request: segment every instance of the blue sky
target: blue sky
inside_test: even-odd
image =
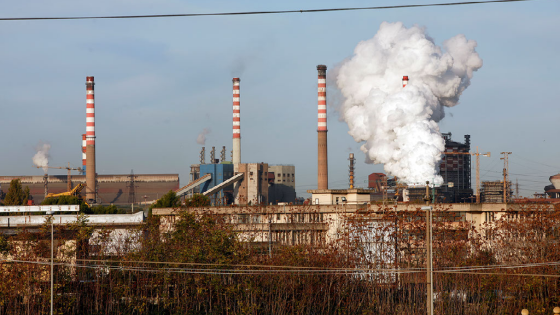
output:
[[[476,41],[484,65],[473,77],[471,86],[464,92],[459,105],[449,110],[440,125],[441,132],[452,132],[455,140],[462,141],[464,134],[470,134],[473,146],[492,153],[492,158],[481,158],[482,180],[500,179],[503,165],[499,158],[502,151],[511,151],[510,165],[511,179],[519,179],[521,195],[529,195],[549,184],[548,177],[560,172],[558,137],[560,112],[559,100],[560,1],[538,0],[516,3],[369,11],[243,16],[121,20],[31,21],[0,22],[0,132],[1,136],[0,175],[41,175],[42,171],[31,167],[36,145],[41,141],[52,144],[50,166],[81,165],[81,134],[85,133],[85,76],[96,76],[96,100],[97,165],[99,174],[144,173],[179,173],[182,185],[189,180],[189,165],[197,162],[201,146],[196,144],[197,135],[205,128],[212,129],[206,140],[207,160],[211,146],[231,148],[231,77],[241,76],[242,161],[296,165],[297,195],[306,196],[305,191],[316,187],[316,112],[316,64],[326,64],[330,69],[351,55],[357,43],[373,37],[383,21],[423,25],[438,44],[458,33]],[[16,2],[5,1],[0,4],[1,17],[194,13],[372,6],[423,3],[427,1],[297,1],[185,1],[115,0],[109,1],[32,0]],[[355,152],[357,159],[357,186],[365,186],[368,173],[382,171],[382,165],[366,165],[358,144],[347,134],[348,128],[329,107],[329,180],[331,189],[347,187],[348,153]]]

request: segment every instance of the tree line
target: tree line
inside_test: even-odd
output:
[[[164,225],[159,216],[149,216],[143,226],[121,232],[93,228],[87,224],[87,215],[81,215],[76,223],[56,227],[55,234],[55,313],[64,314],[426,314],[425,221],[421,209],[396,212],[382,206],[371,206],[363,211],[347,215],[335,241],[321,244],[284,245],[242,241],[229,217],[209,212],[196,212],[190,207],[181,207],[170,226]],[[446,210],[443,206],[435,209],[433,225],[435,314],[520,314],[522,308],[530,309],[532,314],[552,314],[552,308],[560,305],[560,209],[528,204],[523,211],[510,212],[480,227],[472,225],[459,214]],[[48,313],[50,304],[49,262],[50,252],[50,222],[46,222],[38,232],[24,229],[0,242],[3,258],[0,267],[0,314],[31,314]],[[181,203],[170,194],[157,206]],[[267,213],[259,207],[245,207],[245,213]],[[315,208],[301,206],[299,211],[313,212]],[[255,225],[254,235],[264,232]]]

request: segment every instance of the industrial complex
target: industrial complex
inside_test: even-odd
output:
[[[177,174],[98,174],[96,165],[95,82],[93,76],[86,76],[86,133],[81,135],[82,168],[42,166],[46,169],[50,168],[67,169],[68,175],[27,176],[0,176],[0,201],[13,179],[20,179],[22,186],[29,186],[31,198],[30,204],[40,204],[47,195],[68,192],[79,184],[86,188],[79,192],[89,204],[140,205],[149,205],[168,192],[173,191],[183,199],[198,193],[209,196],[213,206],[244,205],[296,204],[300,196],[296,196],[296,167],[292,165],[273,165],[265,162],[247,163],[241,154],[241,98],[240,93],[241,81],[238,77],[232,79],[232,143],[231,160],[228,160],[226,146],[222,146],[218,159],[215,146],[211,148],[208,162],[206,158],[206,147],[201,147],[199,163],[190,165],[190,177],[187,185],[181,185]],[[379,173],[368,174],[368,187],[356,187],[354,183],[355,173],[353,152],[349,158],[349,181],[347,187],[328,188],[327,94],[326,89],[327,65],[317,65],[317,103],[318,109],[317,132],[317,189],[307,190],[312,195],[305,203],[318,205],[359,204],[375,202],[420,202],[428,198],[437,203],[495,203],[510,202],[514,200],[513,186],[507,175],[507,156],[509,152],[504,152],[504,177],[502,181],[481,182],[479,173],[480,157],[491,154],[471,150],[471,135],[465,135],[463,143],[453,139],[451,133],[442,133],[445,146],[439,168],[439,173],[443,179],[443,185],[436,187],[430,186],[431,196],[426,195],[425,186],[410,186],[389,174]],[[560,194],[557,175],[554,175],[542,198],[558,198]],[[476,180],[471,177],[471,156],[476,158]],[[402,76],[402,87],[406,88],[410,77]],[[80,175],[72,175],[71,171],[78,170]]]

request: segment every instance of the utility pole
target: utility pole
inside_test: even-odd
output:
[[[484,154],[479,153],[478,146],[477,147],[477,152],[472,154],[476,156],[476,203],[480,203],[480,155],[488,157],[492,156],[491,155],[490,151]]]
[[[519,198],[519,189],[518,180],[516,177],[516,198]]]
[[[432,207],[429,206],[430,202],[429,181],[426,181],[426,194],[425,196],[426,206],[421,209],[426,211],[426,260],[427,272],[426,276],[427,280],[427,299],[426,303],[427,309],[427,315],[433,315],[433,286],[432,253]]]
[[[503,202],[506,203],[507,203],[508,197],[507,189],[508,171],[508,155],[513,153],[511,152],[500,152],[505,156],[499,159],[504,160],[503,177]]]

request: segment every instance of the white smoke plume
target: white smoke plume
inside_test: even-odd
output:
[[[210,133],[212,131],[208,128],[204,128],[199,134],[197,137],[197,141],[196,139],[197,144],[201,145],[205,145],[206,139],[206,135]]]
[[[440,185],[444,180],[438,175],[437,166],[444,148],[444,143],[437,123],[445,116],[444,108],[457,105],[460,95],[470,84],[473,72],[482,67],[482,61],[475,49],[477,43],[473,40],[467,40],[464,35],[457,35],[443,42],[442,47],[437,46],[427,34],[425,28],[416,25],[409,28],[404,27],[401,22],[393,23],[383,22],[375,37],[358,43],[352,57],[344,61],[336,71],[336,83],[345,99],[340,111],[341,117],[349,126],[349,134],[358,142],[365,142],[361,147],[368,163],[383,163],[386,172],[409,184],[420,184],[430,181]],[[402,77],[409,76],[408,86],[402,88]]]
[[[36,153],[33,157],[32,159],[35,166],[42,167],[45,173],[47,173],[48,169],[48,165],[49,153],[51,146],[50,144],[41,144],[41,143],[37,145],[36,149]]]

